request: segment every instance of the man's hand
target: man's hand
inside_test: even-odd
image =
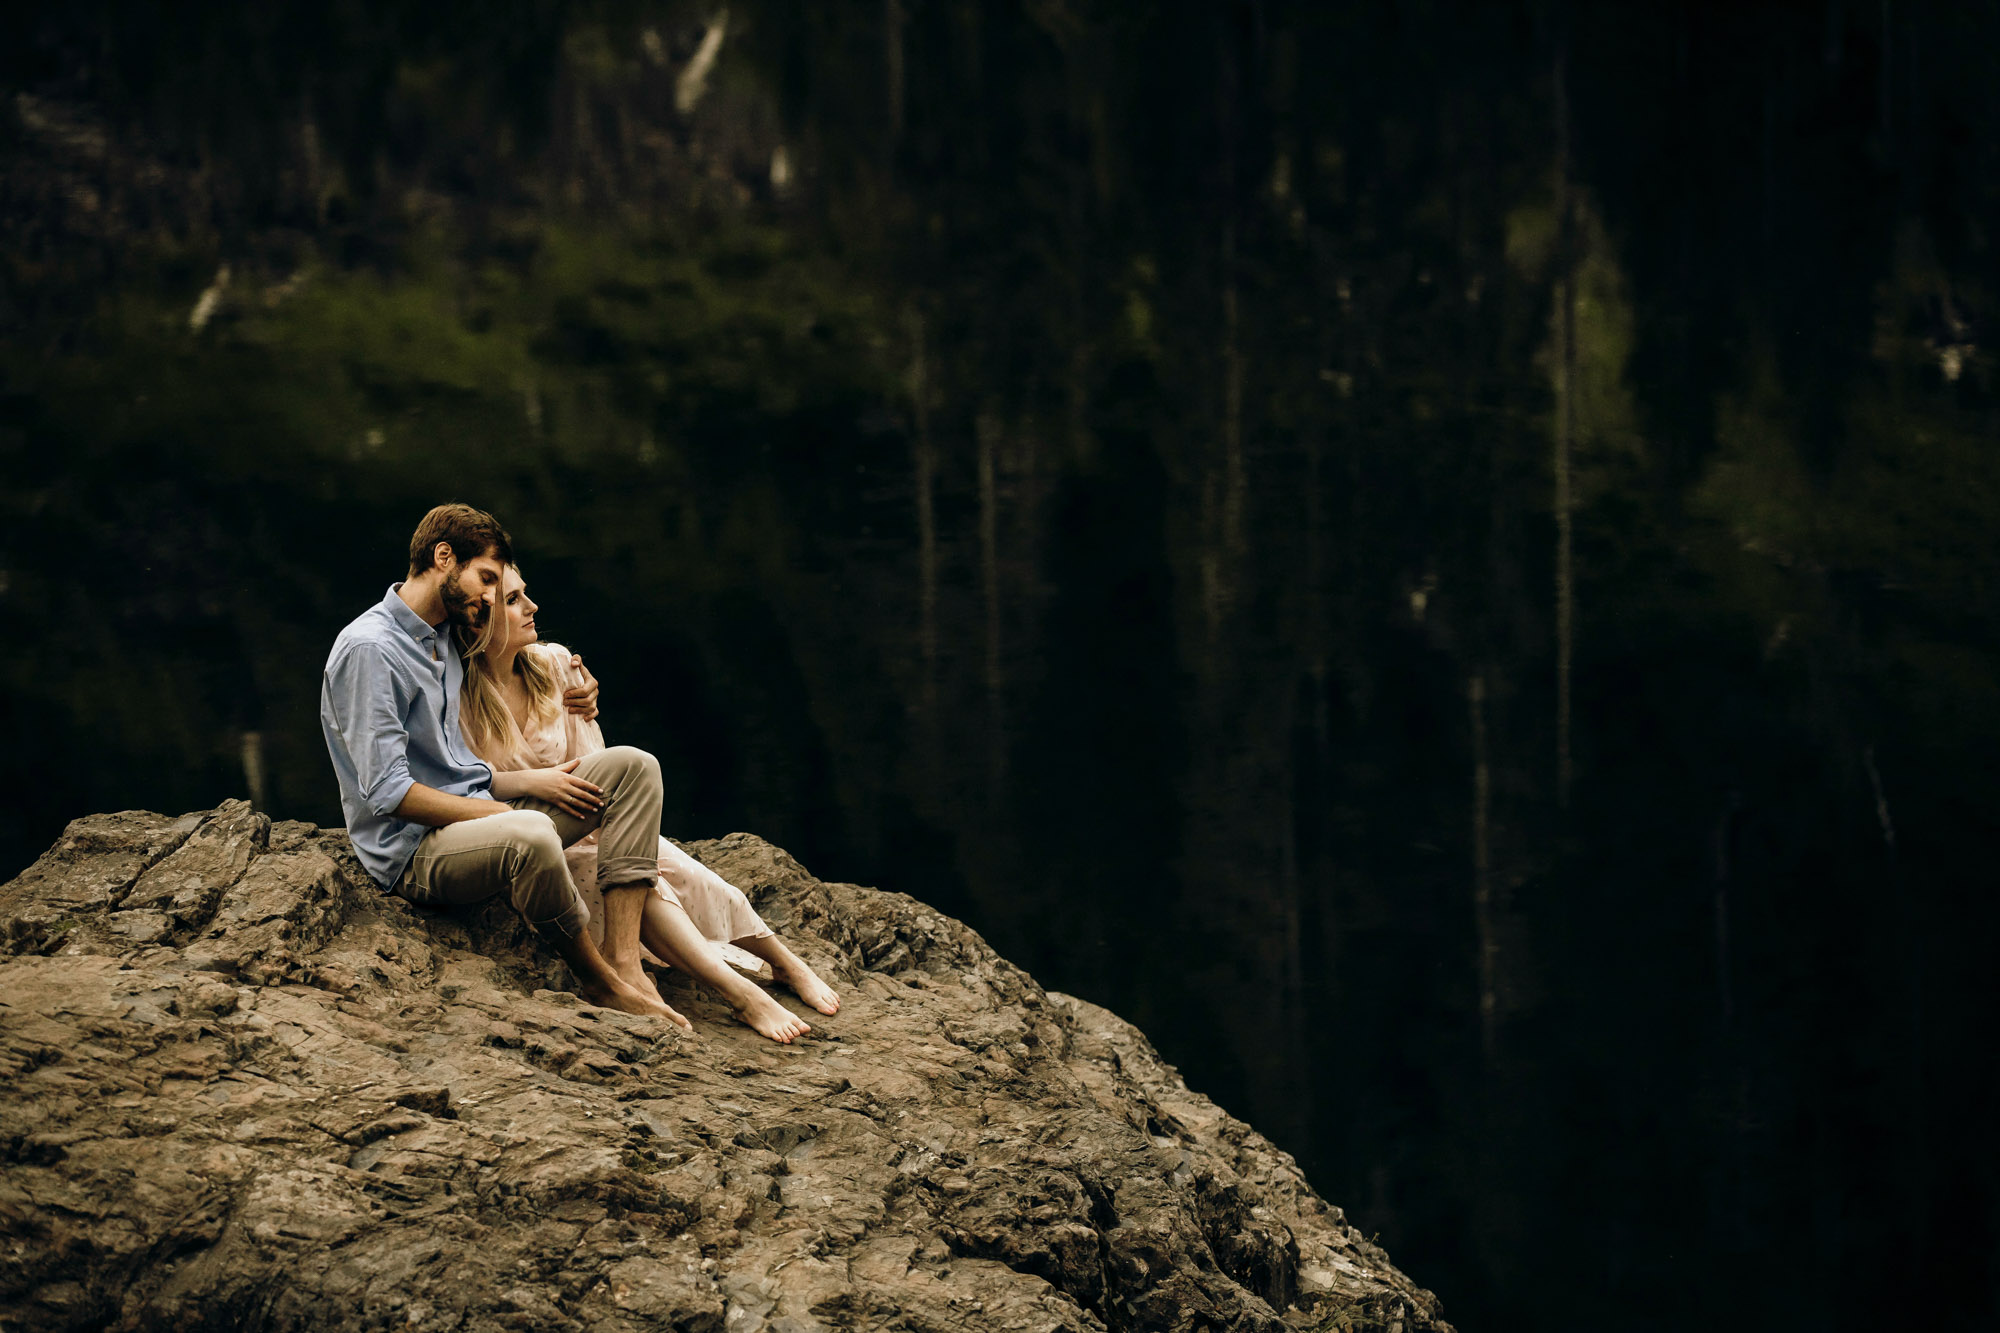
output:
[[[599,693],[599,686],[597,681],[584,665],[580,655],[571,655],[570,666],[573,675],[582,682],[564,691],[563,699],[565,708],[586,722],[595,720],[598,715],[597,701]]]
[[[604,808],[603,788],[573,774],[581,760],[572,760],[554,767],[517,772],[512,786],[519,796],[534,798],[556,806],[579,818],[588,818]]]

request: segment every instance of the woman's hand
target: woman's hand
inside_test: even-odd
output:
[[[554,767],[521,771],[515,775],[520,795],[552,804],[579,818],[588,818],[601,812],[605,804],[602,788],[573,774],[581,759],[576,759]]]
[[[571,713],[579,716],[583,722],[594,721],[598,715],[597,701],[599,692],[598,682],[583,664],[583,659],[578,655],[572,655],[570,662],[572,677],[578,682],[563,692],[564,707]]]

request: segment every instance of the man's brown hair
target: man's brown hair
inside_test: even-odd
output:
[[[420,521],[411,539],[409,573],[413,578],[435,567],[434,550],[440,541],[448,544],[460,564],[490,553],[503,564],[514,563],[510,535],[492,515],[463,503],[448,503],[434,507]]]

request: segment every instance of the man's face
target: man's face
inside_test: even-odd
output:
[[[490,553],[447,568],[442,586],[442,594],[449,622],[476,631],[482,629],[504,574],[504,566]]]

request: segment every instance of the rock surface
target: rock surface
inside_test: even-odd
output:
[[[1097,1006],[1044,990],[966,927],[904,896],[815,880],[781,850],[745,834],[688,847],[746,890],[769,921],[843,993],[844,1011],[794,1048],[765,1043],[673,973],[661,985],[699,1035],[583,1005],[502,901],[456,916],[413,910],[368,882],[341,831],[278,823],[234,803],[177,819],[137,812],[84,818],[0,896],[0,1057],[8,1085],[0,1100],[0,1329],[774,1330],[1444,1330],[1435,1302],[1309,1188],[1288,1156],[1184,1086],[1138,1031]]]

